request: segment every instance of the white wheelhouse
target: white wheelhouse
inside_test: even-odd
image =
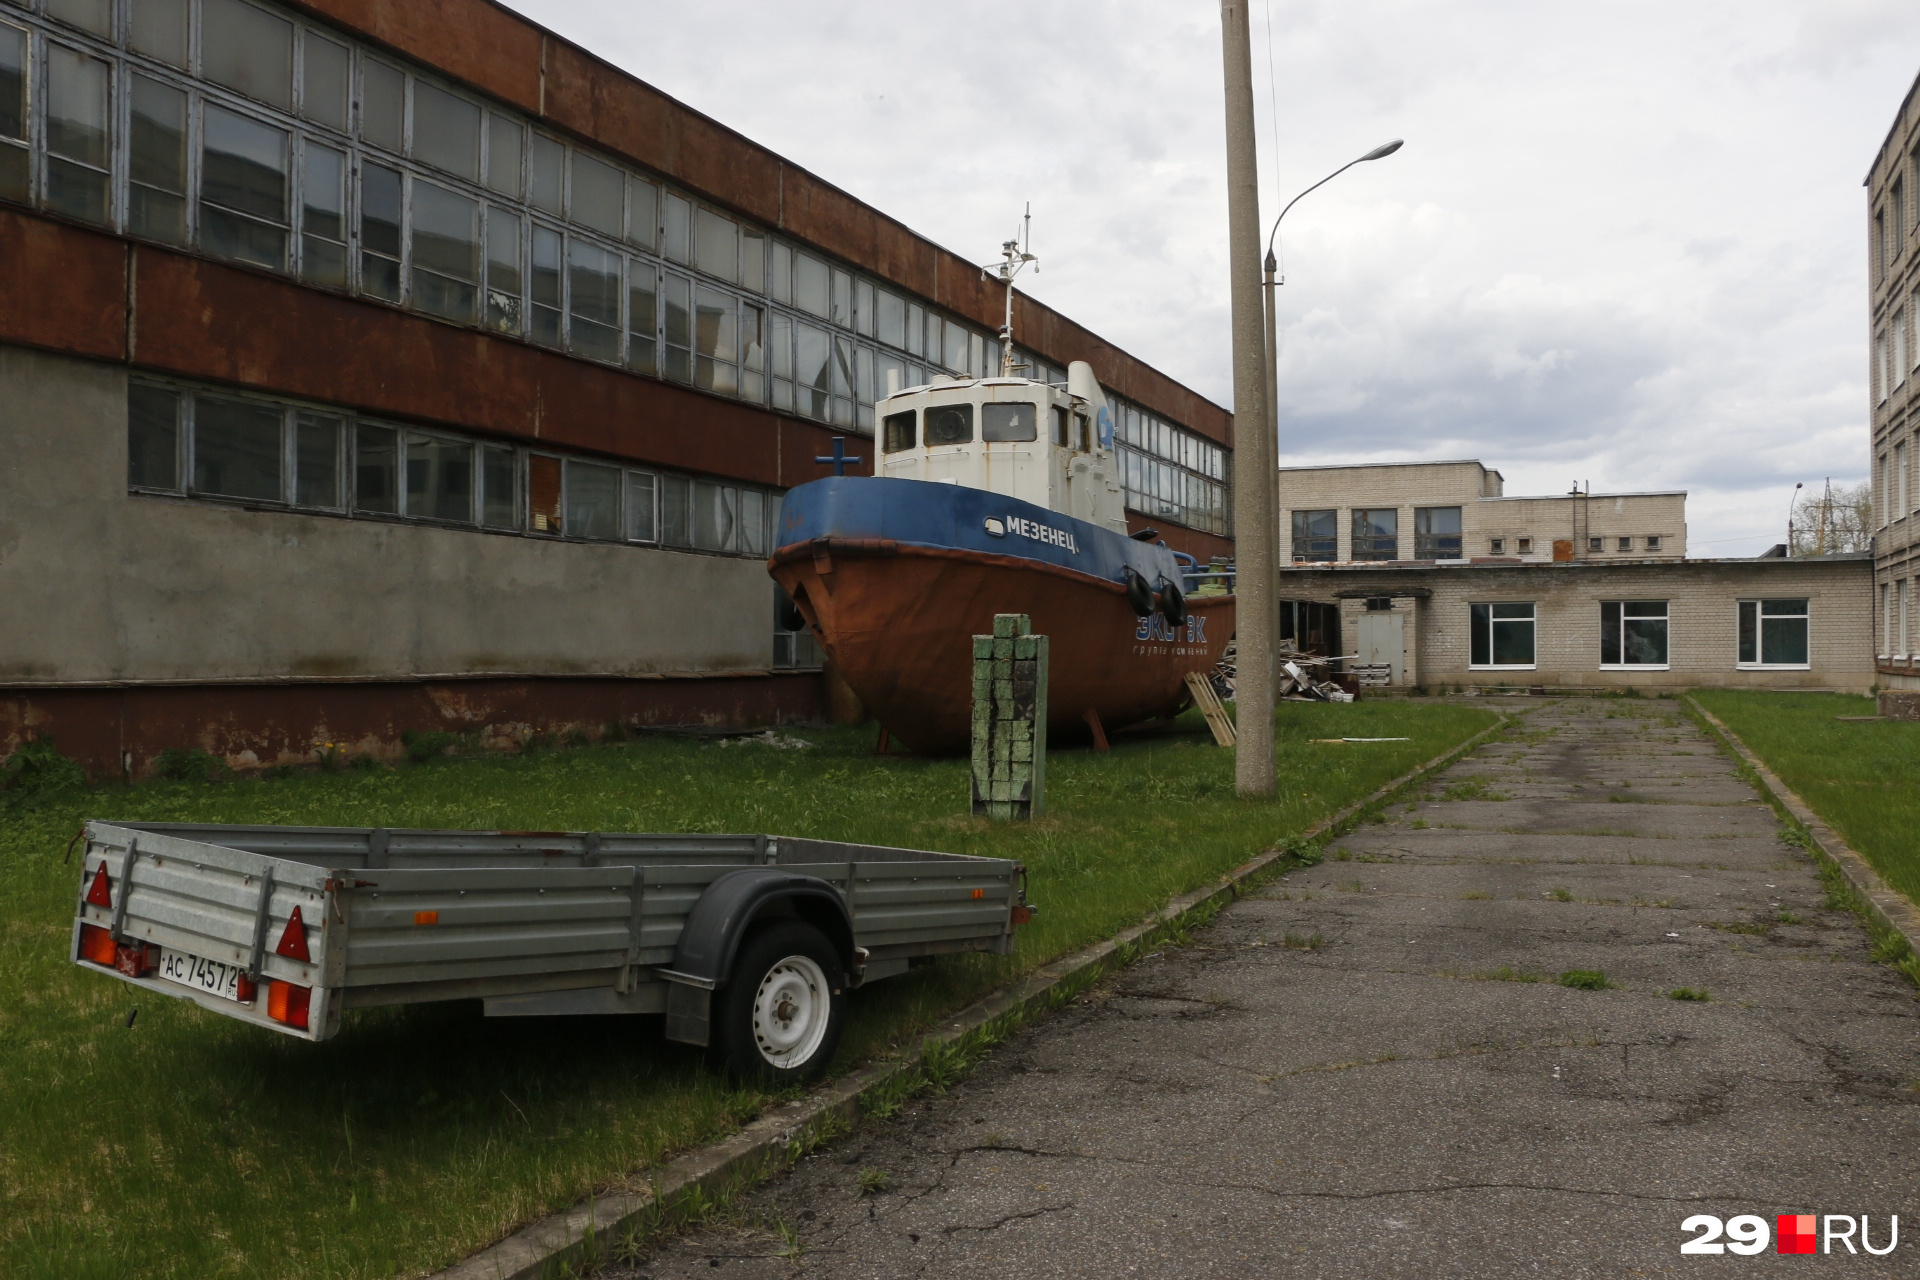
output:
[[[778,1070],[796,1069],[810,1062],[827,1034],[832,1012],[832,990],[819,964],[804,954],[794,954],[775,962],[761,979],[753,1001],[751,1028],[757,1050],[763,1059]]]

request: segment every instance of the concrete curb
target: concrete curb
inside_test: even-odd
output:
[[[1232,901],[1246,885],[1289,856],[1285,850],[1269,850],[1223,876],[1214,884],[1176,897],[1141,922],[1079,952],[1058,959],[956,1013],[940,1029],[925,1034],[906,1055],[854,1071],[809,1093],[805,1098],[776,1106],[729,1138],[685,1154],[654,1171],[647,1189],[608,1193],[536,1222],[435,1275],[433,1280],[545,1280],[564,1264],[580,1265],[598,1253],[601,1241],[618,1237],[644,1217],[669,1218],[686,1202],[719,1199],[787,1166],[814,1145],[854,1126],[863,1098],[896,1078],[916,1070],[928,1051],[948,1045],[999,1019],[1019,1020],[1065,998],[1130,961],[1141,945],[1215,905]],[[1306,840],[1335,834],[1366,809],[1449,764],[1513,722],[1513,716],[1498,712],[1497,722],[1304,831]]]
[[[1751,767],[1775,800],[1808,831],[1818,851],[1836,866],[1880,925],[1903,937],[1916,954],[1920,954],[1920,910],[1902,894],[1892,889],[1863,857],[1853,849],[1791,789],[1721,720],[1688,695],[1687,703],[1714,728],[1743,761]]]

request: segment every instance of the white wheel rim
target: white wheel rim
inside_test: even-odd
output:
[[[752,1013],[752,1029],[756,1045],[763,1059],[776,1068],[787,1069],[803,1065],[811,1059],[826,1036],[829,1019],[831,991],[820,965],[805,955],[793,955],[776,962],[763,977],[756,992]]]

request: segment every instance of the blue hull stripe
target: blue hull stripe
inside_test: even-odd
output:
[[[1184,584],[1180,566],[1170,549],[1134,540],[1102,527],[1013,498],[963,486],[884,477],[829,477],[798,486],[784,496],[777,542],[780,548],[821,538],[888,539],[903,545],[1021,558],[1078,572],[1107,582],[1123,583],[1126,567],[1135,568],[1155,590],[1164,580]]]

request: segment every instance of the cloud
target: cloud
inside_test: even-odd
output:
[[[1862,477],[1867,454],[1865,211],[1860,181],[1920,67],[1920,7],[1907,0],[1621,0],[1605,5],[1543,5],[1523,0],[1295,0],[1273,5],[1271,93],[1264,0],[1252,7],[1256,92],[1267,216],[1296,192],[1390,136],[1409,139],[1401,154],[1345,173],[1287,215],[1281,312],[1283,449],[1289,461],[1477,455],[1507,475],[1510,491],[1563,491],[1576,476],[1602,489],[1689,488],[1694,539],[1729,554],[1764,548],[1794,482]],[[1231,404],[1218,11],[1139,0],[1060,0],[997,13],[842,0],[795,6],[732,0],[666,7],[593,0],[512,0],[514,7],[968,256],[988,261],[1031,200],[1040,274],[1023,278],[1036,295],[1206,395]]]

